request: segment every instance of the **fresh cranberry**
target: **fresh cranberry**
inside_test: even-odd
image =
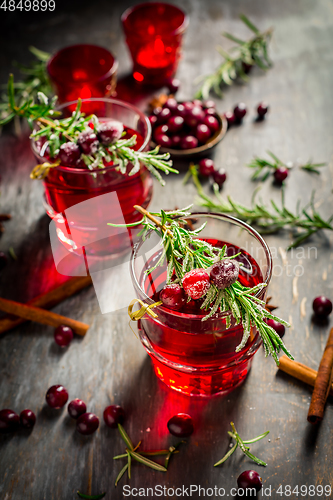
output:
[[[258,117],[261,119],[263,119],[267,113],[269,108],[267,104],[263,102],[264,103],[260,103],[257,108]]]
[[[194,107],[194,105],[192,101],[185,101],[187,102],[183,102],[183,104],[186,114],[188,114]]]
[[[210,130],[213,133],[217,132],[219,130],[220,126],[219,121],[215,118],[217,117],[210,115],[206,115],[203,121],[203,122]]]
[[[33,411],[29,409],[24,409],[20,414],[20,422],[22,427],[26,429],[30,429],[34,427],[36,421],[36,417]]]
[[[190,111],[189,109],[185,117],[185,121],[188,126],[193,129],[197,127],[197,125],[204,121],[205,117],[205,114],[202,108],[198,106],[194,106]]]
[[[76,419],[78,419],[82,414],[86,413],[86,404],[81,400],[77,398],[70,402],[67,408],[69,414],[71,418]]]
[[[176,94],[179,89],[179,88],[181,84],[179,79],[173,78],[167,84],[168,89],[171,94]]]
[[[14,432],[19,428],[20,420],[18,415],[13,411],[9,409],[4,409],[0,411],[0,433],[3,433]]]
[[[211,115],[215,116],[216,114],[216,109],[214,108],[208,108],[204,110],[206,116]]]
[[[100,141],[103,145],[107,146],[115,142],[120,139],[123,133],[123,125],[121,122],[114,120],[107,120],[109,121],[99,123],[98,128],[98,136]]]
[[[171,148],[172,146],[172,142],[170,138],[165,134],[160,134],[155,137],[156,142],[161,146],[167,148]]]
[[[284,167],[278,167],[274,172],[274,177],[275,181],[279,184],[282,184],[284,180],[288,177],[288,169]]]
[[[62,408],[67,402],[68,400],[68,393],[66,389],[61,385],[54,385],[49,388],[46,394],[46,401],[47,403],[51,408],[58,409]]]
[[[92,434],[98,429],[99,425],[99,420],[97,416],[95,414],[91,413],[84,413],[79,417],[77,421],[76,428],[79,433],[83,435],[88,435]]]
[[[119,423],[120,424],[122,425],[125,420],[125,412],[123,408],[121,406],[117,405],[111,405],[107,407],[106,407],[103,413],[103,415],[104,421],[107,426],[111,428],[117,428]]]
[[[166,307],[172,309],[177,310],[181,309],[185,302],[185,296],[183,288],[178,284],[172,284],[168,285],[165,285],[163,289],[161,290],[160,295],[160,299]]]
[[[234,113],[231,111],[227,111],[224,115],[228,123],[228,128],[229,128],[234,124],[236,119]]]
[[[173,135],[171,138],[172,144],[172,148],[177,149],[179,149],[182,138],[180,135]]]
[[[211,132],[207,125],[203,124],[199,124],[200,125],[197,125],[196,131],[195,133],[197,138],[200,143],[206,143],[211,136]]]
[[[150,115],[148,118],[152,126],[154,126],[156,124],[157,120],[157,116],[153,115]]]
[[[201,174],[203,176],[207,176],[207,177],[213,174],[215,170],[215,168],[213,160],[207,158],[203,158],[205,159],[200,160],[198,166],[199,164],[199,174]]]
[[[168,98],[163,107],[169,109],[173,114],[175,113],[177,109],[178,103],[175,98]]]
[[[60,146],[59,155],[58,155],[62,166],[68,166],[66,167],[74,166],[79,159],[81,154],[81,153],[80,149],[78,145],[72,142],[68,142],[66,143],[65,143]]]
[[[168,125],[165,124],[157,126],[154,130],[154,138],[158,137],[156,136],[167,134],[167,133],[169,129]]]
[[[96,135],[91,131],[87,131],[81,132],[78,137],[77,143],[82,152],[87,155],[96,153],[96,152],[98,148],[99,142]]]
[[[223,168],[219,168],[221,169],[214,171],[214,173],[212,175],[213,181],[221,188],[224,183],[226,180],[227,176],[226,172]]]
[[[153,111],[153,116],[154,114],[157,118],[162,110],[162,107],[158,106],[154,108]]]
[[[237,123],[241,123],[242,119],[243,119],[247,112],[247,109],[245,104],[242,102],[235,106],[234,111],[235,118],[237,122]]]
[[[93,131],[95,127],[93,122],[89,122],[88,125]]]
[[[4,252],[0,252],[0,271],[2,271],[6,266],[8,262],[8,259],[5,253]]]
[[[181,438],[190,436],[194,432],[194,428],[192,419],[190,415],[182,413],[179,413],[170,418],[167,424],[168,429],[170,433],[177,437]]]
[[[183,119],[186,115],[187,111],[185,107],[182,103],[179,103],[177,106],[176,114],[179,116],[183,117]]]
[[[253,67],[253,65],[251,64],[247,64],[249,63],[242,62],[242,65],[244,73],[247,74],[250,72]]]
[[[202,101],[198,99],[195,99],[191,102],[193,102],[194,107],[198,107],[202,108],[203,106],[203,105]]]
[[[261,490],[262,486],[262,479],[258,473],[256,471],[252,470],[248,470],[241,473],[237,480],[238,487],[244,490],[248,489],[253,488],[258,492]]]
[[[72,329],[69,327],[64,325],[60,325],[55,329],[54,334],[54,339],[57,344],[61,347],[65,347],[69,345],[72,340],[74,336]]]
[[[213,284],[219,289],[223,289],[230,286],[238,279],[239,273],[239,263],[232,259],[224,259],[212,265],[210,269],[210,279]]]
[[[159,114],[157,116],[157,123],[166,123],[171,116],[171,112],[170,109],[166,108],[163,108]]]
[[[187,295],[188,295],[195,300],[201,298],[207,292],[210,287],[209,276],[205,269],[200,268],[194,269],[190,271],[185,274],[182,280],[183,287]]]
[[[168,127],[170,132],[172,133],[176,133],[181,131],[183,127],[184,123],[184,118],[180,116],[173,116],[168,120],[167,125]]]
[[[187,135],[181,139],[180,145],[181,149],[193,149],[197,147],[198,146],[198,142],[197,138],[191,135]]]
[[[266,321],[267,325],[274,329],[276,332],[280,337],[281,338],[284,336],[285,332],[285,326],[282,324],[273,319],[267,319]]]
[[[216,106],[214,101],[212,100],[204,100],[202,104],[205,109],[207,109],[211,108],[215,109],[215,105]]]
[[[315,314],[320,317],[327,317],[332,311],[332,304],[331,300],[330,300],[324,296],[320,296],[316,298],[315,298],[313,302],[313,309]]]

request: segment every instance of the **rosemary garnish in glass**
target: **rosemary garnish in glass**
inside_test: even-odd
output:
[[[179,442],[176,446],[171,446],[167,449],[144,451],[139,450],[141,443],[141,441],[134,447],[133,443],[121,424],[118,424],[118,428],[121,436],[126,445],[126,449],[124,454],[118,455],[113,457],[114,460],[125,458],[127,458],[127,462],[118,475],[115,482],[115,486],[117,486],[120,480],[127,470],[129,479],[131,479],[131,473],[132,459],[148,467],[161,472],[166,472],[169,464],[170,459],[173,454],[179,453],[178,448],[181,443],[184,443],[184,441]],[[146,457],[150,456],[161,456],[166,455],[164,466]]]
[[[247,41],[242,40],[229,33],[223,33],[223,36],[238,44],[232,49],[232,53],[228,53],[220,47],[217,49],[224,59],[221,65],[216,69],[214,73],[205,77],[200,77],[199,80],[203,80],[202,85],[195,95],[195,98],[202,99],[207,99],[212,89],[219,97],[223,97],[221,87],[223,84],[232,85],[237,78],[241,78],[244,82],[248,81],[248,77],[244,71],[244,67],[256,65],[266,71],[272,64],[268,56],[268,46],[272,33],[272,28],[262,32],[244,15],[240,15],[240,18],[255,35]]]
[[[108,224],[115,227],[131,227],[142,225],[142,229],[139,234],[144,239],[153,231],[159,235],[163,249],[160,257],[155,265],[146,272],[149,274],[167,259],[167,271],[166,284],[178,283],[181,287],[185,274],[195,269],[207,269],[218,262],[227,259],[236,258],[239,254],[229,257],[226,252],[226,245],[221,248],[214,247],[204,240],[198,238],[205,225],[193,230],[187,229],[187,220],[191,215],[190,206],[180,210],[166,211],[162,210],[158,213],[148,212],[140,206],[133,206],[137,211],[143,214],[143,218],[138,222],[127,225]],[[212,282],[208,291],[203,296],[203,301],[201,308],[207,313],[201,321],[205,321],[219,312],[230,312],[226,317],[227,327],[231,326],[231,315],[234,319],[236,325],[241,323],[243,327],[243,337],[236,349],[236,353],[244,348],[253,328],[257,329],[262,339],[266,357],[271,354],[278,366],[278,359],[277,354],[282,350],[289,357],[293,359],[279,335],[267,324],[266,319],[273,319],[288,327],[290,326],[287,322],[271,314],[271,312],[265,309],[265,302],[258,297],[267,284],[261,283],[251,288],[243,286],[238,280],[225,288],[219,289]]]
[[[256,157],[248,164],[248,167],[254,169],[255,171],[251,178],[252,180],[256,180],[265,181],[269,177],[271,173],[278,169],[278,168],[283,167],[287,169],[291,169],[293,167],[288,163],[286,163],[280,160],[276,155],[269,151],[266,152],[273,160],[267,160],[262,158]],[[326,163],[312,163],[312,161],[309,161],[305,164],[298,167],[302,169],[312,173],[320,174],[318,168],[322,167],[326,165]]]
[[[236,442],[232,448],[227,452],[223,458],[214,464],[214,467],[218,466],[225,462],[233,453],[239,447],[244,454],[249,458],[259,465],[265,466],[267,465],[264,461],[254,456],[249,450],[251,449],[247,445],[258,441],[262,439],[268,435],[270,431],[267,431],[260,435],[252,439],[248,440],[242,440],[236,430],[235,426],[232,421],[230,424],[232,428],[232,432],[228,431],[229,436],[235,440]]]
[[[198,169],[196,165],[191,165],[187,175],[192,177],[194,183],[197,189],[199,197],[198,204],[214,212],[229,213],[251,225],[254,225],[261,234],[270,234],[277,233],[280,229],[290,228],[294,230],[293,237],[293,242],[288,246],[288,250],[297,247],[312,235],[324,229],[333,231],[333,215],[326,220],[319,214],[315,207],[314,197],[315,193],[313,192],[309,203],[302,207],[298,201],[295,212],[288,209],[285,204],[285,193],[283,188],[281,192],[281,209],[272,199],[268,205],[264,203],[261,199],[256,200],[257,190],[254,191],[251,206],[246,206],[229,196],[225,200],[221,194],[217,184],[213,184],[214,197],[205,194],[198,175]]]
[[[36,100],[32,98],[23,103],[16,104],[15,97],[13,75],[9,77],[8,88],[9,106],[13,115],[25,117],[32,128],[37,125],[30,137],[36,141],[41,138],[45,138],[44,148],[48,147],[50,160],[34,168],[30,178],[39,179],[46,177],[50,169],[59,165],[61,161],[57,158],[61,146],[68,141],[76,144],[80,133],[87,131],[94,132],[97,136],[99,120],[95,115],[86,116],[81,110],[81,100],[79,99],[75,110],[70,118],[58,118],[60,113],[55,109],[56,97],[49,100],[45,94],[39,92]],[[87,169],[92,170],[105,168],[105,164],[113,162],[115,166],[122,174],[126,174],[128,163],[133,165],[128,175],[135,175],[140,169],[142,163],[159,181],[163,186],[165,183],[159,171],[169,174],[170,172],[179,173],[172,166],[169,153],[159,154],[159,147],[147,152],[131,149],[136,143],[136,135],[129,138],[121,138],[106,146],[99,142],[95,152],[90,154],[81,154],[81,160]]]

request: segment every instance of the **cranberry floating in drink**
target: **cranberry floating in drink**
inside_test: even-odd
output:
[[[253,356],[263,341],[265,353],[272,355],[277,363],[277,354],[281,349],[291,357],[278,334],[266,323],[266,318],[278,320],[288,326],[286,322],[277,318],[265,309],[265,293],[271,277],[272,265],[270,251],[261,236],[247,224],[227,215],[196,213],[179,210],[159,215],[160,219],[137,206],[138,211],[146,216],[146,221],[153,222],[165,236],[163,240],[167,261],[163,258],[160,235],[154,232],[134,250],[131,265],[131,272],[136,296],[149,307],[149,311],[140,313],[139,333],[141,341],[151,358],[156,375],[169,387],[188,395],[207,396],[227,393],[239,385],[246,377],[250,369]],[[138,319],[138,315],[130,313],[131,319]],[[163,215],[163,227],[160,221]]]
[[[79,98],[86,99],[93,97],[107,97],[112,95],[116,85],[116,75],[118,63],[112,54],[105,48],[93,45],[83,44],[64,47],[50,59],[47,65],[47,70],[60,104],[73,101]]]
[[[160,2],[151,2],[137,5],[126,10],[123,14],[121,18],[126,40],[133,62],[133,77],[138,82],[156,86],[169,85],[172,92],[177,91],[179,84],[171,81],[178,67],[181,52],[182,38],[188,24],[188,19],[182,10],[174,5]]]

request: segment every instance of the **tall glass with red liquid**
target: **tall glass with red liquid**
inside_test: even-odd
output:
[[[141,341],[152,360],[155,375],[169,387],[190,396],[209,396],[228,393],[244,381],[250,369],[253,356],[261,344],[261,338],[254,327],[249,339],[242,351],[234,352],[242,340],[243,330],[242,325],[236,325],[232,315],[230,327],[227,326],[226,317],[231,313],[219,313],[205,321],[201,320],[207,313],[202,312],[199,301],[192,301],[181,311],[174,311],[163,306],[154,307],[157,319],[146,315],[140,320],[139,333]],[[227,253],[231,255],[241,252],[240,256],[235,258],[242,264],[239,279],[243,285],[251,287],[261,282],[269,283],[271,277],[272,265],[270,250],[261,236],[248,225],[230,216],[217,214],[193,213],[190,218],[195,229],[207,222],[199,237],[217,246],[227,245]],[[149,275],[144,272],[155,264],[162,252],[159,237],[152,233],[151,238],[139,244],[133,252],[131,264],[131,274],[137,297],[150,305],[158,300],[159,292],[165,284],[166,266],[159,267]],[[268,287],[256,295],[263,299]]]
[[[138,220],[141,216],[132,208],[136,204],[147,207],[151,199],[153,186],[151,175],[143,165],[135,175],[128,175],[134,165],[128,164],[127,173],[123,174],[111,163],[100,169],[91,170],[84,168],[58,166],[50,169],[48,175],[43,181],[45,191],[44,200],[47,214],[54,220],[58,237],[65,246],[71,251],[84,247],[87,254],[98,257],[111,255],[116,257],[130,249],[132,242],[129,237],[124,237],[124,233],[107,226],[108,222],[129,224]],[[82,110],[89,114],[94,114],[102,120],[111,119],[119,121],[123,124],[126,132],[125,138],[136,134],[138,143],[133,147],[139,151],[148,151],[151,132],[151,128],[148,118],[139,110],[130,104],[114,99],[93,99],[82,100]],[[44,146],[38,142],[33,142],[32,147],[38,162],[43,163],[48,160],[46,156],[42,156]],[[76,101],[59,106],[59,110],[63,113],[63,117],[69,116],[76,106]],[[96,197],[95,204],[84,203]],[[107,237],[95,236],[103,234]],[[104,196],[111,193],[115,195]]]

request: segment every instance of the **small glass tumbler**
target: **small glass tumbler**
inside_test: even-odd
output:
[[[236,325],[231,313],[218,313],[207,320],[201,321],[206,314],[200,308],[200,301],[192,301],[190,312],[186,313],[169,309],[161,305],[154,308],[157,318],[146,315],[139,321],[139,335],[142,343],[151,358],[155,374],[170,388],[190,396],[209,396],[228,393],[244,381],[250,369],[253,357],[261,344],[261,339],[256,329],[252,327],[250,336],[245,346],[239,352],[235,352],[243,337],[243,328],[241,324]],[[272,262],[270,250],[261,236],[250,226],[230,216],[210,213],[192,213],[191,222],[194,230],[206,223],[199,236],[215,246],[227,245],[228,256],[241,253],[236,259],[242,264],[239,279],[242,285],[251,287],[261,282],[269,283],[272,271]],[[161,255],[162,249],[159,238],[154,233],[134,249],[131,262],[131,276],[137,297],[146,303],[151,304],[159,300],[159,293],[165,284],[167,271],[166,266],[159,266],[149,274],[145,272],[156,264]],[[264,300],[267,287],[255,295]],[[230,327],[227,322],[227,316],[230,316]]]
[[[127,44],[133,61],[133,78],[139,82],[156,86],[163,86],[175,75],[179,61],[181,53],[182,38],[188,24],[188,18],[183,11],[174,5],[158,2],[152,2],[150,3],[144,3],[127,9],[123,14],[121,18],[126,39]]]
[[[79,98],[84,99],[88,99],[92,97],[110,97],[115,90],[116,82],[116,75],[118,63],[114,56],[105,48],[93,45],[84,44],[80,44],[66,47],[57,52],[48,62],[47,69],[49,76],[54,87],[60,103],[70,102]]]

